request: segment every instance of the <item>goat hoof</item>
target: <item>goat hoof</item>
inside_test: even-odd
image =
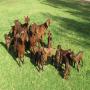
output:
[[[21,67],[20,63],[19,66],[20,67]]]
[[[23,61],[22,64],[25,64]]]
[[[65,77],[63,78],[66,80],[69,78]]]

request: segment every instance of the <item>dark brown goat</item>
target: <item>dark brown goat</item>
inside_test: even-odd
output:
[[[37,38],[36,34],[33,34],[31,30],[29,33],[29,35],[30,47],[31,49],[31,47],[35,47],[37,43]]]
[[[65,64],[65,68],[64,75],[64,79],[68,79],[68,75],[70,75],[70,66],[68,58],[65,56],[64,55]]]
[[[44,60],[42,54],[43,56],[42,52],[42,48],[39,47],[35,54],[35,61],[38,68],[37,67],[38,71],[43,70],[44,61],[42,60]]]
[[[59,67],[62,60],[62,56],[63,58],[62,53],[61,45],[58,45],[57,48],[55,55],[55,59],[54,62],[57,69]]]

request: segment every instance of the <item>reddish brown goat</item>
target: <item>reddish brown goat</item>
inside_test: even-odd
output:
[[[44,36],[45,32],[45,29],[46,31],[49,25],[50,25],[51,21],[49,18],[46,22],[40,25],[37,25],[37,27],[36,31],[38,34],[38,38],[42,40]]]
[[[36,31],[34,32],[38,34],[37,35],[38,39],[42,40],[44,36],[45,32],[45,29],[46,31],[49,25],[50,25],[51,21],[49,18],[46,22],[40,25],[38,25],[34,23],[33,27],[31,28],[35,29],[31,31]]]
[[[18,55],[18,57],[20,60],[19,59],[19,64],[20,66],[20,62],[24,63],[24,58],[25,48],[24,37],[25,39],[24,34],[25,33],[21,33],[20,37],[17,39],[17,43],[16,47]]]

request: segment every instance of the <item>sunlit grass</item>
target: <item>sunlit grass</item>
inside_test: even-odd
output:
[[[83,57],[84,62],[84,66],[82,67],[81,68],[79,74],[76,69],[71,68],[71,74],[68,80],[66,80],[62,79],[62,78],[57,70],[51,65],[47,65],[44,67],[44,71],[38,72],[34,65],[30,62],[30,58],[26,56],[25,57],[25,64],[20,67],[17,64],[11,55],[10,55],[2,44],[0,44],[0,90],[86,90],[88,86],[89,81],[87,81],[86,76],[87,69],[88,70],[90,70],[89,64],[90,62],[90,36],[90,28],[89,23],[90,25],[90,18],[87,16],[90,16],[90,14],[86,8],[84,12],[88,13],[87,15],[83,13],[84,4],[80,4],[80,2],[78,2],[78,6],[79,4],[82,6],[78,7],[73,3],[77,2],[77,0],[70,1],[64,0],[57,0],[53,3],[54,0],[50,0],[53,2],[51,3],[50,4],[49,0],[5,0],[0,0],[0,42],[4,42],[4,34],[9,32],[11,28],[11,25],[13,25],[13,21],[18,18],[23,24],[23,18],[26,14],[27,15],[30,17],[30,24],[34,22],[35,22],[38,24],[40,24],[46,21],[46,19],[51,18],[52,20],[52,22],[49,28],[47,29],[50,30],[52,32],[53,38],[53,46],[55,49],[57,45],[60,44],[62,45],[62,48],[67,49],[71,48],[75,53],[76,53],[81,50],[85,51],[84,52],[84,59]],[[71,2],[71,6],[70,4],[67,4]],[[74,7],[76,6],[76,11]],[[60,1],[63,1],[61,4]],[[88,6],[89,7],[88,3],[86,6]],[[78,12],[81,12],[79,15]]]

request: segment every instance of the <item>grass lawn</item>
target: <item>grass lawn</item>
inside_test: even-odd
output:
[[[80,0],[0,0],[0,90],[89,90],[90,88],[90,35],[90,3],[85,2],[87,3],[80,2]],[[18,66],[13,57],[9,54],[5,48],[3,43],[5,42],[4,39],[4,34],[9,32],[11,28],[11,24],[12,26],[15,19],[19,19],[23,24],[23,18],[26,14],[27,15],[30,17],[30,23],[37,22],[35,23],[39,24],[43,23],[46,19],[51,18],[52,20],[52,22],[48,30],[52,30],[51,31],[53,35],[53,47],[55,47],[55,49],[58,44],[62,45],[62,48],[67,49],[71,48],[75,53],[76,53],[81,50],[84,51],[84,55],[83,59],[84,63],[83,67],[80,68],[80,72],[78,73],[76,69],[72,68],[71,69],[71,74],[68,80],[63,80],[59,72],[51,65],[47,65],[44,67],[44,71],[42,71],[39,73],[35,67],[31,62],[29,57],[25,56],[25,64],[21,67]]]

